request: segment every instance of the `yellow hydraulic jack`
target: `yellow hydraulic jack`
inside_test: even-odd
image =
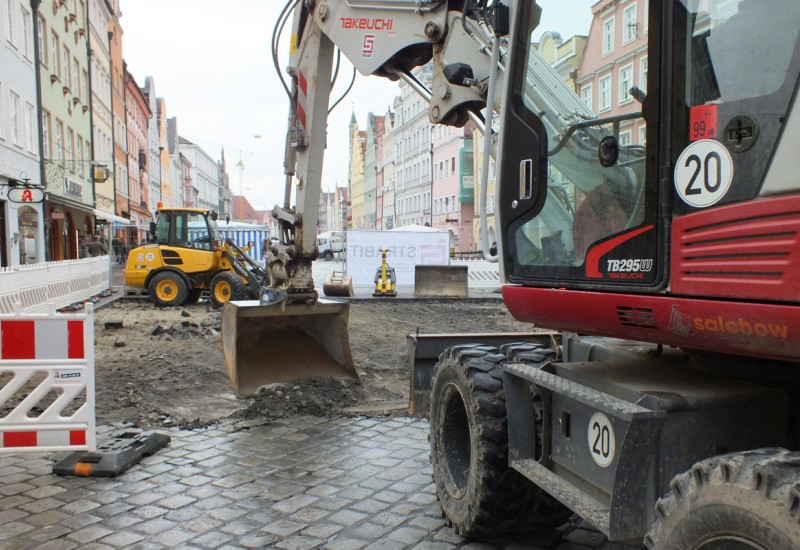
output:
[[[373,294],[374,297],[394,297],[397,295],[396,286],[396,277],[394,268],[388,266],[386,259],[388,251],[387,249],[381,249],[382,259],[381,267],[377,270],[375,278],[375,291]]]

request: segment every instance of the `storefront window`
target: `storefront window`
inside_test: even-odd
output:
[[[18,208],[19,243],[20,264],[27,264],[36,263],[41,260],[39,249],[38,234],[39,216],[35,210],[28,206]]]

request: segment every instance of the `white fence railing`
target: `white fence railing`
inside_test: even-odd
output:
[[[14,266],[0,269],[0,314],[10,314],[16,312],[15,304],[20,304],[20,313],[45,313],[52,307],[59,308],[76,302],[80,302],[105,290],[110,287],[110,257],[106,255],[79,260],[71,260]]]

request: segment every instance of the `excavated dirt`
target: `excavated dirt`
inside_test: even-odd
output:
[[[423,333],[475,332],[529,330],[529,326],[514,321],[498,298],[461,300],[354,300],[351,306],[349,332],[352,354],[362,382],[322,379],[309,379],[287,384],[273,384],[260,388],[256,395],[239,398],[232,392],[223,361],[220,337],[221,311],[212,309],[203,302],[188,307],[159,309],[144,301],[119,300],[97,310],[95,321],[96,409],[97,423],[103,425],[130,424],[149,429],[162,426],[200,427],[228,420],[244,424],[291,415],[363,414],[370,415],[405,414],[409,395],[409,366],[407,362],[406,335],[418,330]],[[122,328],[112,327],[121,320]]]

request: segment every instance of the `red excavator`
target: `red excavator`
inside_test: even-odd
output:
[[[433,470],[437,494],[449,523],[466,538],[554,526],[575,512],[613,540],[642,540],[649,549],[792,549],[800,547],[800,276],[800,212],[798,80],[800,73],[800,2],[771,0],[660,0],[610,3],[594,16],[603,26],[602,41],[588,42],[587,53],[602,59],[595,101],[585,85],[580,97],[541,54],[535,36],[545,16],[535,0],[306,0],[288,2],[275,28],[281,32],[293,11],[286,169],[286,202],[273,211],[283,231],[268,260],[273,285],[259,302],[226,303],[223,317],[226,360],[238,390],[251,390],[264,381],[302,376],[311,371],[355,375],[346,338],[347,302],[318,299],[311,276],[321,169],[336,47],[363,73],[403,80],[430,101],[430,122],[460,126],[471,118],[484,131],[482,166],[497,158],[496,229],[504,303],[516,318],[554,331],[526,342],[504,343],[478,335],[440,345],[434,370],[427,376]],[[618,85],[622,63],[647,54],[647,89]],[[626,57],[609,55],[621,42],[615,28],[647,34],[646,46]],[[430,91],[414,77],[412,69],[430,61],[434,75]],[[481,227],[486,229],[487,170],[482,170]],[[605,112],[611,102],[631,103],[620,115]]]

